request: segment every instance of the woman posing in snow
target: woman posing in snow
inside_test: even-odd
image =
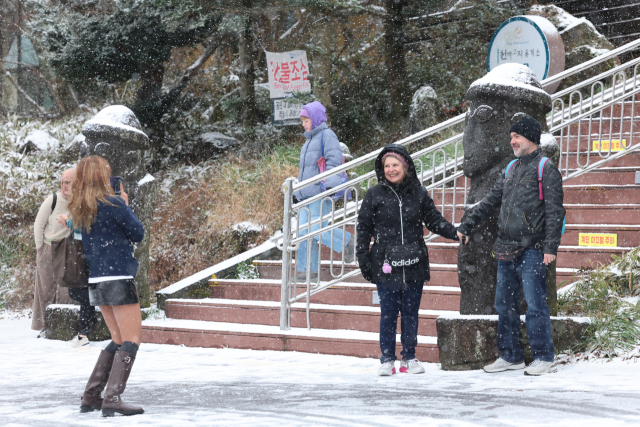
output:
[[[81,413],[102,409],[102,416],[113,416],[116,412],[125,415],[142,414],[144,409],[124,403],[121,399],[139,347],[141,331],[141,315],[138,295],[133,281],[139,266],[133,254],[133,245],[142,241],[144,234],[144,228],[128,205],[128,196],[121,188],[121,197],[116,197],[110,182],[111,168],[104,158],[90,155],[79,162],[72,185],[72,193],[68,206],[74,229],[81,229],[83,246],[89,270],[89,296],[91,305],[99,306],[113,339],[101,353],[90,377],[81,401]],[[104,400],[100,395],[106,385]]]
[[[326,123],[327,119],[324,106],[316,101],[304,106],[300,114],[300,118],[305,131],[306,141],[301,150],[300,163],[299,182],[312,178],[320,173],[318,161],[323,155],[326,161],[326,170],[330,170],[343,164],[343,154],[337,137],[333,131],[329,129]],[[299,215],[299,235],[303,236],[309,233],[320,229],[320,222],[309,228],[308,224],[330,213],[332,208],[332,200],[325,199],[313,202],[302,208]],[[330,232],[322,233],[321,238],[322,243],[340,254],[345,249],[344,262],[351,263],[355,260],[353,244],[350,244],[351,234],[339,228],[333,230],[333,240]],[[296,264],[298,273],[297,282],[306,282],[307,272],[307,242],[301,242],[299,248]],[[294,192],[294,203],[298,203],[316,195],[323,191],[321,183],[317,183]],[[311,265],[309,274],[311,283],[315,282],[318,278],[318,235],[312,241]],[[341,175],[335,175],[325,179],[324,185],[325,191],[342,183]],[[329,221],[323,221],[323,227],[327,225]]]
[[[403,348],[400,372],[417,374],[425,372],[419,360],[415,358],[415,348],[417,344],[419,309],[424,282],[430,280],[428,253],[424,239],[423,224],[432,232],[453,240],[458,240],[456,227],[444,219],[418,178],[413,161],[404,146],[389,143],[376,158],[375,167],[378,183],[367,191],[360,209],[357,228],[358,237],[356,254],[363,277],[377,286],[381,310],[380,328],[381,366],[378,372],[381,376],[395,375],[397,316],[401,312],[401,339]],[[369,249],[372,236],[374,240],[373,246]]]

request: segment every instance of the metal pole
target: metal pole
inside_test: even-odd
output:
[[[291,235],[291,215],[293,178],[286,178],[284,185],[284,206],[283,229],[282,265],[281,299],[280,330],[286,330],[290,329],[288,312],[289,308],[289,298],[290,288],[289,288],[291,268],[291,254],[289,251],[289,242]]]

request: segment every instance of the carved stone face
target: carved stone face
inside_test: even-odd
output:
[[[551,98],[542,88],[535,75],[528,67],[520,64],[503,64],[472,84],[467,93],[467,99],[470,105],[466,118],[466,123],[463,141],[464,155],[463,167],[465,176],[475,178],[482,175],[507,158],[513,156],[513,150],[510,144],[510,126],[527,113],[543,124],[543,130],[546,129],[545,115],[551,108]]]
[[[531,114],[533,109],[527,108],[515,100],[507,100],[483,95],[472,100],[465,121],[465,132],[463,140],[464,154],[464,172],[467,177],[472,178],[481,175],[506,158],[513,155],[513,150],[510,144],[510,136],[509,132],[511,125],[521,118],[525,114]]]

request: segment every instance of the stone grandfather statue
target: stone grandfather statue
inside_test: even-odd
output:
[[[140,124],[134,113],[127,107],[120,105],[114,105],[105,108],[84,124],[82,130],[85,139],[81,155],[99,155],[107,160],[112,169],[112,176],[122,176],[124,188],[128,194],[131,208],[142,223],[146,231],[144,238],[134,253],[140,265],[135,281],[140,299],[140,305],[144,307],[149,306],[149,249],[151,226],[157,199],[158,185],[154,178],[146,172],[144,157],[144,151],[150,147],[148,136],[143,132]]]
[[[474,82],[466,94],[470,104],[466,119],[466,124],[463,142],[464,152],[463,174],[470,179],[471,183],[462,223],[477,203],[489,192],[509,162],[515,158],[510,142],[509,130],[511,125],[526,115],[532,116],[543,125],[543,131],[547,131],[545,115],[551,110],[551,98],[542,88],[532,70],[523,65],[510,63],[498,66],[484,77]],[[476,228],[468,244],[459,247],[458,278],[461,290],[460,313],[464,315],[482,315],[495,314],[494,304],[497,270],[497,262],[492,256],[492,246],[497,238],[499,210]],[[555,278],[555,261],[549,266],[548,283],[548,293],[551,299],[548,304],[553,314],[557,310]],[[553,138],[547,134],[541,147],[546,156],[558,163],[559,150]]]

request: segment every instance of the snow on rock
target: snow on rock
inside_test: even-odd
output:
[[[60,147],[60,141],[50,136],[48,132],[40,130],[36,130],[29,133],[22,141],[17,144],[17,151],[22,152],[26,149],[27,152],[34,151],[47,151],[56,149]]]
[[[517,87],[528,90],[538,92],[545,95],[548,95],[541,87],[539,82],[533,71],[528,67],[524,65],[515,63],[506,63],[496,67],[490,72],[483,77],[477,80],[471,84],[470,88],[481,86],[496,85],[510,87]]]
[[[143,132],[140,124],[134,113],[128,108],[122,105],[113,105],[103,109],[91,119],[87,121],[83,127],[83,132],[86,130],[90,131],[102,126],[106,126],[114,128],[119,128],[144,135],[146,138],[146,134]]]
[[[550,133],[542,133],[540,139],[540,146],[543,147],[553,147],[558,149],[559,151],[559,145],[555,137]]]
[[[146,174],[137,184],[138,186],[142,186],[150,182],[156,181],[155,180],[155,179],[152,175],[148,174]]]
[[[597,31],[591,22],[585,18],[578,18],[572,15],[561,8],[554,5],[543,6],[541,5],[533,5],[530,9],[532,12],[542,14],[549,14],[554,15],[554,17],[557,22],[556,27],[559,32],[562,33],[580,24],[585,23],[591,27],[595,31]]]

